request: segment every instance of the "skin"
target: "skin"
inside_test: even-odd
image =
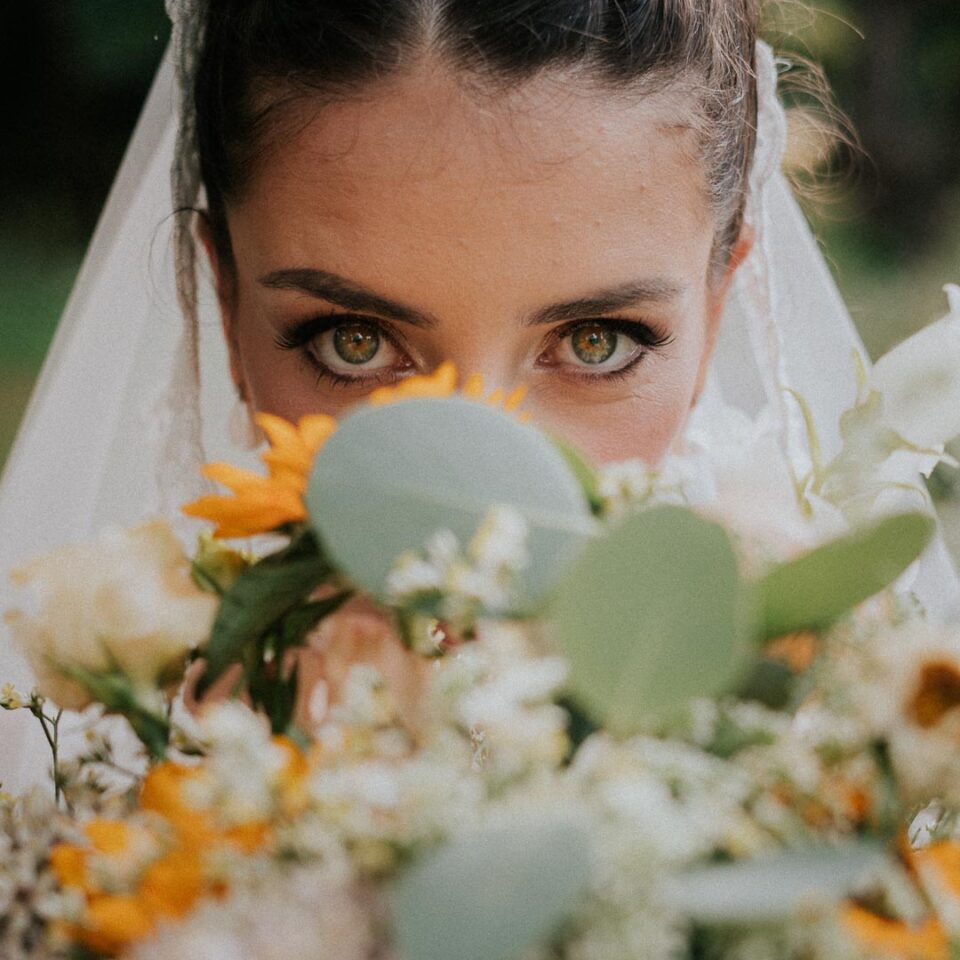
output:
[[[634,457],[656,464],[678,436],[703,385],[730,281],[752,242],[745,234],[720,272],[709,265],[717,224],[705,198],[704,174],[679,90],[626,99],[558,74],[543,74],[495,98],[477,93],[439,64],[423,63],[344,102],[322,105],[301,100],[291,111],[244,193],[226,211],[235,260],[232,269],[219,262],[208,238],[235,382],[252,407],[294,419],[309,412],[341,413],[377,387],[452,359],[463,376],[479,371],[488,389],[529,388],[523,407],[537,423],[573,441],[598,463]],[[380,347],[367,364],[348,364],[336,352],[333,329],[296,349],[277,346],[293,327],[327,313],[365,318],[365,333],[379,327]],[[405,320],[367,302],[361,310],[345,308],[322,282],[332,275],[407,310]],[[585,302],[530,326],[551,305],[596,299],[602,292],[629,287],[635,299],[616,307]],[[572,348],[577,324],[579,343],[591,335],[617,347],[609,360],[590,365]],[[342,384],[318,376],[317,360],[362,382]],[[649,348],[626,332],[649,328],[664,343]],[[612,329],[611,318],[646,326]]]

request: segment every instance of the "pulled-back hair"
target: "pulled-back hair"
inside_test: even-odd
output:
[[[213,239],[227,263],[231,258],[225,211],[230,200],[238,198],[255,172],[286,106],[304,94],[340,101],[367,85],[399,73],[424,56],[436,58],[494,91],[527,80],[546,70],[566,70],[580,80],[621,92],[647,93],[679,81],[691,92],[691,121],[697,132],[711,201],[718,222],[714,258],[723,263],[740,233],[756,136],[757,92],[754,58],[759,16],[757,0],[206,0],[204,35],[194,90],[200,160]]]

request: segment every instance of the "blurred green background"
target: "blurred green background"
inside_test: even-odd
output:
[[[956,0],[825,0],[816,6],[778,3],[770,12],[774,42],[820,63],[840,105],[860,139],[862,151],[838,150],[820,172],[827,191],[809,209],[837,279],[874,356],[944,311],[943,283],[960,281],[960,3]],[[0,50],[6,100],[4,142],[0,157],[0,458],[2,464],[119,161],[170,31],[160,0],[32,0],[4,19]],[[937,491],[949,499],[953,480],[945,473]],[[805,151],[816,153],[815,137]]]

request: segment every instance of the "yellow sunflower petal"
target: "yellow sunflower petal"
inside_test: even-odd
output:
[[[465,381],[461,389],[461,393],[467,398],[473,400],[481,400],[483,397],[484,385],[483,376],[478,372],[474,372]]]
[[[336,418],[323,414],[306,415],[298,422],[298,431],[304,444],[311,455],[315,455],[335,432],[338,426]]]
[[[270,470],[271,474],[284,475],[291,473],[297,474],[302,480],[309,471],[312,464],[312,456],[296,428],[279,420],[286,425],[270,427],[273,432],[270,437],[270,449],[261,455],[261,459]]]
[[[455,391],[457,376],[456,366],[451,362],[446,360],[432,374],[428,375],[407,377],[394,385],[381,387],[373,391],[367,399],[370,406],[380,406],[405,399],[434,398],[442,398],[450,396]]]
[[[187,515],[217,524],[213,536],[224,539],[250,536],[271,531],[287,523],[304,520],[306,512],[302,499],[290,490],[278,485],[275,489],[246,493],[234,497],[222,496],[207,496],[185,506],[182,511]]]
[[[267,436],[270,446],[276,448],[299,447],[303,444],[295,425],[280,416],[264,412],[255,414],[254,419]]]
[[[261,459],[268,468],[269,474],[268,482],[284,487],[298,494],[305,492],[307,485],[307,476],[309,472],[309,465],[291,463],[289,458],[269,452],[263,454]]]
[[[527,395],[528,389],[526,385],[521,385],[513,390],[505,399],[503,405],[503,409],[507,412],[512,412],[518,408],[523,402]]]
[[[238,468],[226,463],[212,463],[203,466],[201,471],[204,476],[238,493],[246,490],[262,488],[269,480],[256,473]]]

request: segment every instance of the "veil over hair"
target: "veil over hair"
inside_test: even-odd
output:
[[[188,545],[198,527],[180,513],[179,506],[205,492],[198,466],[213,458],[244,464],[252,453],[231,448],[227,423],[234,396],[211,278],[196,260],[188,218],[174,213],[197,205],[201,187],[195,148],[190,81],[199,44],[197,4],[188,0],[167,0],[175,29],[78,277],[0,484],[0,610],[10,606],[8,573],[27,558],[67,543],[88,540],[104,526],[133,523],[155,514],[167,518]],[[798,474],[809,468],[810,454],[805,426],[789,390],[807,398],[825,457],[839,449],[838,419],[856,395],[855,354],[866,364],[866,354],[816,242],[780,168],[786,140],[786,119],[776,92],[778,66],[771,49],[761,41],[756,58],[759,87],[758,136],[746,215],[756,232],[755,247],[736,275],[708,382],[690,422],[702,446],[728,447],[743,441],[744,425],[765,424]],[[0,748],[0,772],[6,789],[17,790],[36,780],[46,749],[36,722],[23,711],[5,716]],[[924,601],[934,612],[953,606],[957,595],[955,574],[941,542],[924,556],[917,582]],[[26,691],[33,683],[27,666],[0,634],[0,683],[10,681]]]

